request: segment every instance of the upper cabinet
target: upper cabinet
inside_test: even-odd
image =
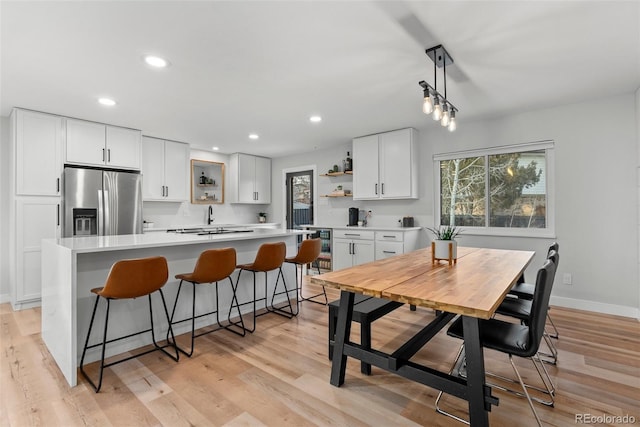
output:
[[[14,149],[16,154],[15,177],[15,195],[60,196],[61,160],[63,139],[64,133],[63,118],[58,116],[30,111],[15,109],[12,113],[12,136]]]
[[[262,204],[269,204],[271,201],[271,159],[239,153],[235,153],[230,156],[230,184],[228,193],[231,203]]]
[[[143,201],[159,201],[182,202],[188,200],[188,184],[189,144],[147,137],[142,137],[142,165],[141,170],[143,177]]]
[[[116,168],[139,170],[141,153],[141,132],[137,130],[112,126],[103,124],[72,119],[66,119],[66,138],[65,163]]]
[[[418,199],[417,158],[416,144],[418,135],[414,129],[410,128],[361,137],[353,139],[353,200],[392,199]]]

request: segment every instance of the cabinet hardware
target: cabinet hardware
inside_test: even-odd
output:
[[[355,255],[356,254],[355,249],[355,243],[352,243],[353,247],[352,245],[353,251],[352,253]]]
[[[375,187],[375,194],[378,195],[378,185],[376,182]]]
[[[382,183],[381,186],[381,194],[384,195],[384,183]]]
[[[165,187],[163,186],[165,185],[161,186],[161,196],[163,197],[165,196],[164,189]]]
[[[165,197],[168,197],[169,195],[168,186],[165,186]]]
[[[57,204],[57,226],[60,226],[60,204]]]
[[[110,157],[110,149],[108,149],[107,152],[108,157],[107,161],[110,163],[111,162]]]
[[[397,236],[391,235],[383,235],[383,238],[394,238]]]
[[[57,188],[56,192],[59,193],[60,193],[60,178],[57,178],[56,188]]]
[[[105,159],[105,150],[103,147],[102,152],[102,160],[104,163]]]
[[[345,233],[345,236],[356,236],[360,237],[360,234],[354,233]]]
[[[383,250],[383,253],[390,254],[396,254],[396,252],[394,251],[389,251]]]

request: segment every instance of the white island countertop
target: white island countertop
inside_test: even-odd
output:
[[[385,227],[379,226],[345,226],[317,225],[304,224],[299,226],[311,229],[324,229],[347,230],[370,231],[406,231],[421,230],[425,228],[418,226],[411,227],[389,226]]]
[[[118,251],[122,250],[198,244],[210,242],[225,242],[242,241],[275,237],[284,237],[308,233],[300,230],[270,229],[257,229],[252,231],[231,233],[200,235],[194,233],[190,234],[184,234],[169,232],[163,232],[128,235],[101,236],[74,237],[54,239],[44,239],[54,243],[59,246],[69,249],[73,253],[88,253],[108,251]]]

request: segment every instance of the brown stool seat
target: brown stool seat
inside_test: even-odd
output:
[[[302,297],[303,269],[304,264],[311,264],[316,261],[321,252],[322,246],[322,242],[320,238],[314,238],[303,240],[296,255],[292,257],[285,258],[285,262],[295,264],[296,272],[296,292],[297,302],[302,301],[308,301],[324,305],[328,303],[326,292],[324,286],[322,288],[322,292],[308,297]],[[313,299],[320,296],[324,296],[324,303]],[[298,280],[298,276],[297,269],[300,265],[300,280]],[[319,275],[320,273],[319,265],[316,264]]]
[[[290,318],[298,314],[293,312],[293,308],[288,297],[290,291],[287,288],[282,268],[286,255],[286,246],[284,242],[277,242],[273,243],[265,243],[260,246],[253,262],[244,264],[238,264],[236,267],[240,269],[236,283],[236,290],[243,271],[249,271],[253,273],[253,300],[238,304],[237,303],[238,311],[240,306],[248,304],[253,304],[253,324],[251,329],[244,329],[252,333],[255,331],[256,317],[269,313],[275,313]],[[268,285],[267,278],[268,271],[278,270],[278,273],[270,305],[267,304]],[[256,299],[256,272],[265,272],[265,293],[263,298]],[[290,310],[283,310],[283,307],[274,307],[275,296],[283,293],[287,295],[287,304]],[[256,314],[256,301],[265,300],[265,313]],[[277,290],[280,276],[282,279],[283,284],[285,291],[278,293]]]
[[[80,362],[80,371],[97,393],[101,389],[104,368],[111,366],[154,351],[160,350],[177,362],[179,358],[178,350],[174,343],[161,346],[156,342],[154,329],[151,294],[157,291],[161,294],[162,303],[168,324],[167,336],[173,337],[173,333],[162,288],[168,279],[168,266],[165,257],[148,257],[150,258],[132,259],[119,261],[113,264],[104,286],[93,288],[90,292],[97,294],[88,331]],[[111,300],[129,299],[148,296],[150,320],[150,328],[145,330],[117,338],[107,340],[108,320]],[[104,364],[106,344],[141,334],[151,332],[154,348],[150,350],[108,364]],[[102,346],[98,384],[96,385],[84,370],[84,361],[87,349]],[[98,304],[101,298],[105,299],[106,307],[103,338],[101,343],[89,345],[89,342]],[[175,347],[175,357],[164,349],[168,346]]]
[[[239,322],[234,322],[230,319],[234,301],[237,307],[236,289],[230,276],[236,268],[236,252],[234,248],[208,249],[201,253],[197,261],[193,272],[189,273],[178,274],[174,277],[180,281],[170,320],[173,325],[191,320],[191,347],[189,353],[178,346],[177,349],[189,357],[193,354],[195,338],[224,328],[236,334],[244,336],[245,330],[242,317],[238,308]],[[195,313],[196,285],[208,284],[215,283],[216,298],[215,305],[215,310],[197,315]],[[192,312],[190,317],[178,321],[174,321],[175,312],[181,292],[182,285],[185,281],[192,284]],[[228,278],[233,295],[227,318],[228,324],[222,324],[219,317],[219,303],[218,282]],[[212,314],[216,315],[217,328],[195,334],[195,320]],[[242,332],[233,329],[232,326],[239,327]]]

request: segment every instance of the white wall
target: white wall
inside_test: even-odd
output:
[[[373,225],[390,225],[404,214],[417,217],[418,225],[433,226],[433,154],[543,140],[555,140],[556,239],[560,245],[561,259],[553,292],[553,304],[634,317],[638,317],[640,304],[639,267],[640,216],[638,212],[640,195],[639,150],[635,93],[598,100],[597,107],[593,102],[555,107],[496,119],[471,122],[464,120],[464,114],[460,114],[458,130],[452,133],[436,126],[419,131],[420,199],[415,201],[401,201],[354,202],[349,199],[331,199],[318,206],[317,224],[346,225],[348,206],[373,209]],[[346,155],[348,144],[308,154],[275,159],[273,170],[274,194],[273,215],[282,216],[281,169],[316,163],[321,173]],[[465,245],[535,250],[537,254],[526,276],[533,279],[535,269],[542,264],[547,247],[555,239],[491,237],[463,235],[459,240]],[[572,273],[574,285],[562,285],[563,273]],[[320,177],[319,182],[338,179]]]
[[[0,200],[4,201],[0,206],[0,303],[6,302],[10,302],[11,290],[9,279],[9,223],[9,213],[10,205],[6,202],[10,199],[9,186],[10,161],[11,159],[10,154],[9,117],[0,117]]]
[[[192,204],[188,201],[182,203],[160,202],[145,202],[143,208],[144,221],[153,222],[156,228],[164,228],[201,225],[206,224],[208,205]],[[212,204],[213,210],[214,224],[240,224],[257,223],[257,212],[265,210],[264,204],[256,206],[237,204],[230,204],[228,195],[226,195],[224,204]],[[228,191],[229,173],[229,155],[201,150],[191,150],[190,155],[191,159],[220,162],[225,163],[225,191]]]

